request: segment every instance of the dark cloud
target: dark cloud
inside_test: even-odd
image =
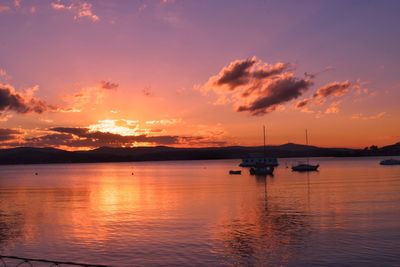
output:
[[[118,88],[119,86],[119,84],[118,83],[114,83],[109,81],[104,81],[104,80],[100,82],[101,87],[102,89],[113,90]]]
[[[333,69],[329,66],[322,71],[315,73],[305,72],[303,76],[299,76],[294,73],[294,68],[292,64],[279,62],[274,64],[266,63],[254,57],[243,60],[235,60],[226,66],[216,75],[210,77],[206,84],[199,88],[206,93],[213,91],[218,97],[216,104],[223,104],[232,103],[237,112],[248,112],[252,115],[262,115],[279,109],[284,104],[299,98],[314,85],[314,80],[318,75]],[[310,97],[297,102],[296,107],[305,110],[309,110],[305,107],[312,103],[323,104],[328,97],[337,97],[348,93],[351,87],[356,88],[357,83],[352,83],[348,81],[341,82],[332,82],[321,87]]]
[[[238,60],[234,62],[233,62],[223,69],[221,73],[219,78],[215,81],[215,85],[227,85],[232,89],[240,85],[242,85],[248,82],[249,81],[249,77],[251,76],[249,71],[250,67],[254,65],[256,63],[256,59],[254,58],[249,58],[251,59],[243,60]]]
[[[294,77],[288,77],[284,78],[278,79],[271,83],[267,84],[254,101],[247,105],[241,106],[236,110],[240,112],[245,111],[249,111],[253,115],[262,115],[275,110],[277,106],[281,104],[297,98],[312,85],[311,81],[303,79],[299,79]]]
[[[71,134],[64,134],[58,133],[60,134],[49,134],[37,137],[29,138],[28,137],[25,141],[25,146],[39,146],[43,147],[52,146],[74,146],[74,136]],[[78,141],[80,140],[75,140]]]
[[[62,133],[75,134],[73,135],[81,136],[85,135],[89,130],[88,128],[74,127],[52,127],[54,128],[50,128],[49,130]]]
[[[29,113],[27,112],[43,113],[43,112],[54,108],[43,101],[33,97],[28,97],[22,94],[15,91],[15,89],[10,86],[4,85],[0,85],[0,111],[13,111],[19,113]]]
[[[325,85],[319,88],[314,95],[314,97],[327,97],[331,95],[335,96],[339,96],[347,93],[349,91],[348,90],[352,84],[348,81],[343,81],[345,82],[333,82]]]
[[[311,100],[312,102],[312,99],[310,98],[306,98],[308,99],[304,99],[298,102],[297,101],[296,107],[299,108],[305,107]]]
[[[19,134],[20,136],[23,132],[19,130],[15,129],[4,128],[0,128],[0,142],[2,141],[6,141],[16,139]]]
[[[355,84],[350,83],[352,82],[347,81],[339,82],[335,81],[318,88],[312,97],[301,100],[301,101],[297,102],[296,107],[299,108],[303,108],[313,102],[317,101],[317,103],[324,103],[326,99],[327,98],[333,96],[337,97],[348,93],[349,92],[349,88]]]
[[[204,147],[205,146],[226,146],[228,143],[226,141],[220,140],[215,140],[215,139],[211,137],[199,136],[188,136],[186,137],[180,137],[180,139],[181,143],[185,144],[189,144],[192,146]]]
[[[92,131],[88,128],[80,127],[56,127],[48,129],[49,133],[41,136],[25,139],[23,143],[19,143],[19,145],[39,147],[68,147],[83,148],[81,147],[93,148],[105,146],[114,147],[131,147],[134,143],[155,145],[192,146],[221,146],[227,143],[223,141],[216,140],[211,136],[207,137],[197,136],[185,136],[163,135],[154,136],[142,134],[135,136],[127,136],[106,132]]]
[[[170,145],[179,143],[179,136],[150,136],[146,135],[128,136],[111,133],[108,132],[92,131],[88,128],[76,127],[55,127],[48,130],[60,133],[61,135],[55,134],[46,135],[29,141],[35,141],[41,143],[46,142],[46,145],[59,145],[61,144],[76,147],[80,147],[85,146],[89,147],[110,146],[116,147],[125,146],[131,146],[134,142],[145,143],[149,143],[161,145]]]
[[[250,83],[260,84],[264,79],[283,73],[287,68],[289,64],[281,63],[277,63],[273,65],[265,64],[260,61],[255,57],[244,60],[237,60],[231,63],[220,71],[213,83],[214,86],[228,86],[229,90],[233,90],[237,87],[242,85],[246,85]]]
[[[224,104],[227,102],[231,102],[235,105],[238,112],[246,111],[253,115],[262,115],[277,109],[280,105],[297,98],[312,86],[312,76],[306,75],[302,78],[296,77],[292,70],[289,69],[290,64],[280,62],[273,64],[265,63],[255,57],[244,60],[236,60],[225,67],[216,75],[210,78],[203,90],[207,91],[212,90],[219,96],[217,103]]]

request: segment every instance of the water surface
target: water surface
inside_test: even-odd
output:
[[[250,176],[244,167],[241,175],[228,175],[229,169],[239,169],[237,160],[83,164],[0,166],[0,254],[59,260],[75,261],[118,266],[169,266],[174,265],[197,266],[340,266],[400,266],[400,166],[382,166],[378,165],[380,158],[351,158],[341,159],[327,158],[313,160],[319,162],[322,170],[310,174],[293,172],[284,166],[292,164],[293,159],[282,159],[273,176],[266,179]]]

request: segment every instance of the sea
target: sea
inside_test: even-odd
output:
[[[367,157],[363,158],[312,158],[309,163],[320,163],[319,172],[302,173],[292,172],[290,166],[303,159],[280,159],[273,176],[263,177],[250,176],[248,169],[237,167],[241,160],[223,160],[72,164],[12,165],[0,166],[0,255],[4,255],[115,266],[400,266],[400,166],[382,166],[378,163],[385,157]],[[229,170],[242,170],[242,175],[229,175]]]

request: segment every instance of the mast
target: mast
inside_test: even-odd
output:
[[[305,132],[306,138],[306,142],[307,148],[308,150],[308,133],[306,128]],[[309,166],[309,161],[308,152],[307,155],[307,163]]]
[[[263,131],[264,145],[263,149],[264,155],[264,160],[265,162],[266,154],[266,140],[265,133],[266,129],[265,131],[265,125],[263,125]]]
[[[307,129],[305,130],[306,138],[306,145],[308,145],[308,136]]]

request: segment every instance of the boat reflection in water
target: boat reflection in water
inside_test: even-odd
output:
[[[223,241],[225,249],[222,253],[225,255],[227,262],[232,263],[236,266],[284,266],[294,262],[293,261],[296,257],[296,247],[300,248],[306,246],[308,237],[311,232],[311,228],[310,218],[308,210],[304,209],[305,206],[297,204],[295,199],[280,201],[275,194],[269,195],[268,183],[274,184],[274,178],[263,176],[255,176],[255,184],[257,195],[255,206],[244,206],[239,216],[221,224],[219,230],[218,237]]]
[[[382,160],[380,163],[380,165],[400,165],[400,160],[398,159],[385,159],[387,160]]]

